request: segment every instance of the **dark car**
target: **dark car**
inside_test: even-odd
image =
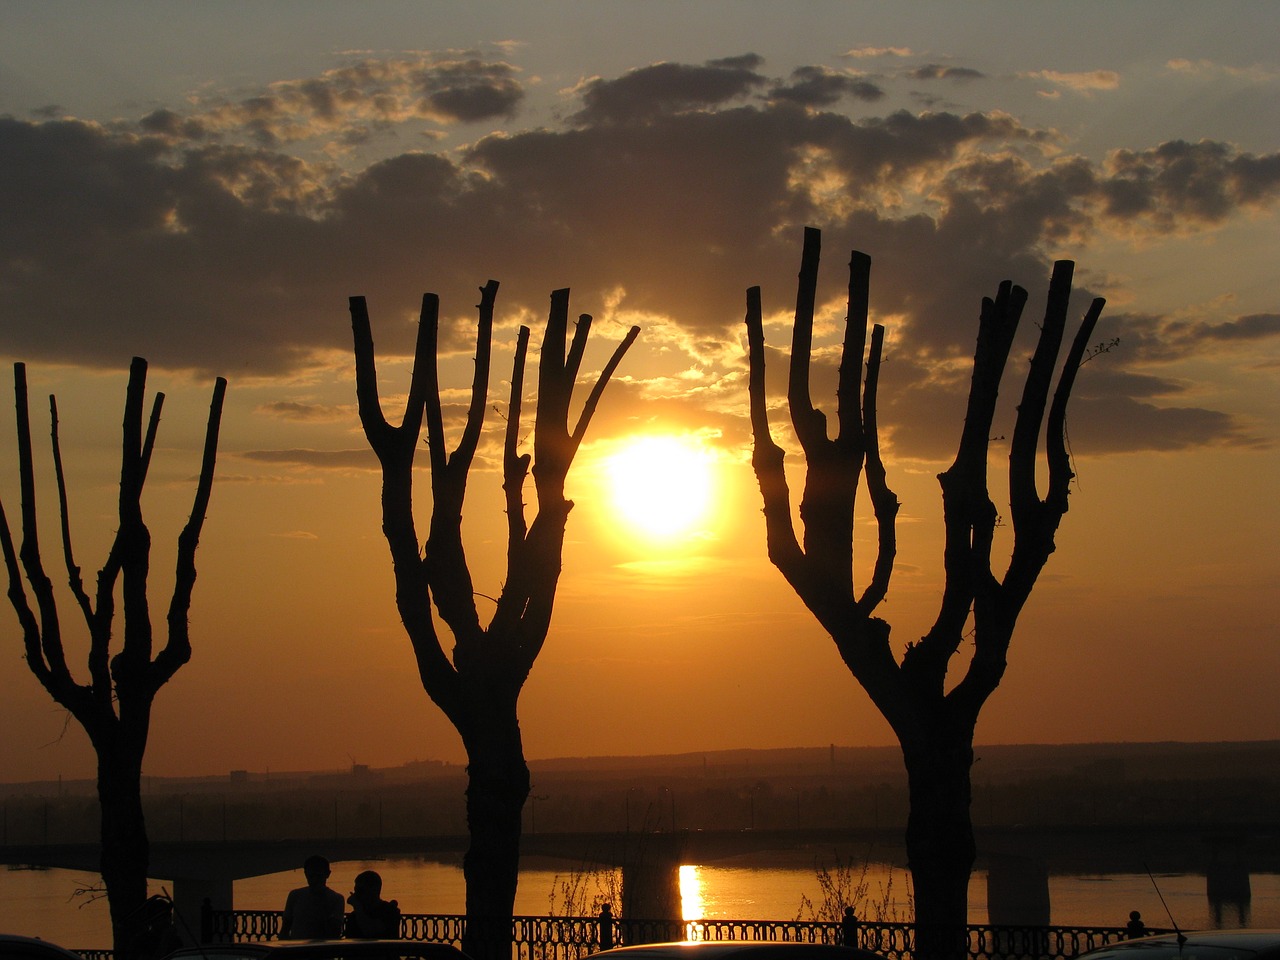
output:
[[[81,960],[80,956],[74,952],[42,939],[16,935],[0,935],[0,960]]]
[[[449,944],[404,940],[333,940],[293,940],[216,944],[180,949],[170,954],[167,960],[469,960],[463,952]]]
[[[1280,960],[1280,930],[1247,929],[1200,931],[1180,934],[1166,934],[1118,942],[1080,955],[1076,960]]]
[[[696,941],[649,944],[621,947],[605,950],[592,955],[591,960],[606,958],[613,960],[884,960],[878,954],[857,948],[831,944],[767,941]]]

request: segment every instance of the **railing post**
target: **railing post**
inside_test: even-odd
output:
[[[212,903],[210,898],[206,897],[202,899],[200,910],[200,944],[209,944],[212,940]]]
[[[845,906],[841,924],[842,941],[845,946],[856,947],[860,946],[858,937],[859,923],[853,906]]]

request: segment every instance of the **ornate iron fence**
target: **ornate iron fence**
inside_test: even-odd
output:
[[[914,923],[860,922],[849,928],[839,922],[817,921],[723,920],[675,921],[619,919],[605,911],[598,917],[565,917],[531,916],[512,918],[513,960],[577,960],[611,946],[669,941],[787,941],[821,943],[850,943],[892,960],[913,960],[916,935]],[[1126,938],[1124,927],[1066,926],[1000,926],[968,925],[966,935],[968,956],[974,960],[1069,960],[1087,951]],[[201,931],[205,942],[232,942],[276,939],[283,912],[276,910],[205,910]],[[459,915],[405,914],[402,919],[402,938],[461,945],[466,917]]]

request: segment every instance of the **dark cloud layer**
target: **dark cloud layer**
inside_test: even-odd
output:
[[[700,67],[673,63],[660,63],[634,70],[614,80],[593,79],[580,91],[584,107],[574,118],[583,125],[643,120],[664,113],[695,108],[706,109],[743,97],[766,82],[766,78],[755,70],[763,62],[755,54],[729,60],[713,61]]]
[[[737,342],[746,286],[761,283],[769,310],[786,310],[792,301],[800,228],[809,223],[824,229],[823,290],[840,299],[848,250],[873,254],[873,309],[896,319],[902,337],[900,403],[963,390],[963,383],[938,380],[939,363],[968,356],[981,299],[1010,277],[1041,297],[1050,269],[1043,250],[1113,231],[1161,234],[1203,229],[1275,203],[1280,185],[1280,155],[1252,156],[1221,142],[1174,142],[1117,152],[1103,165],[1072,156],[1044,159],[1055,137],[1002,113],[894,113],[857,119],[833,109],[841,101],[875,102],[881,88],[857,76],[806,66],[784,81],[768,79],[754,54],[699,65],[658,64],[582,85],[580,109],[565,126],[484,137],[461,153],[407,152],[354,171],[288,154],[280,144],[302,137],[358,137],[368,126],[411,119],[462,122],[509,116],[524,95],[512,67],[466,59],[360,64],[234,102],[152,113],[131,129],[76,121],[0,121],[0,350],[25,359],[119,366],[140,352],[159,365],[229,374],[278,372],[302,366],[319,351],[349,349],[348,295],[368,294],[381,351],[408,351],[422,290],[440,292],[449,319],[473,317],[476,289],[491,277],[500,280],[499,317],[544,313],[551,288],[572,286],[575,311],[602,313],[606,305],[669,316],[692,342]],[[1174,360],[1210,343],[1227,344],[1279,335],[1276,314],[1259,314],[1186,324],[1130,317],[1121,364]],[[1209,411],[1152,407],[1140,422],[1173,445],[1237,439],[1234,425]]]
[[[814,107],[832,106],[846,97],[867,102],[874,102],[886,96],[883,88],[864,78],[816,66],[797,68],[792,74],[789,83],[774,87],[769,95],[774,99]]]
[[[373,470],[377,468],[377,459],[371,450],[362,448],[342,450],[320,450],[295,448],[279,450],[257,450],[247,451],[237,454],[240,458],[262,463],[326,468],[331,469],[350,469]]]
[[[1107,175],[1100,183],[1108,215],[1121,219],[1149,218],[1158,229],[1172,231],[1183,225],[1190,229],[1221,222],[1240,208],[1273,203],[1280,188],[1280,153],[1262,157],[1237,153],[1227,144],[1203,140],[1194,144],[1179,140],[1165,143],[1151,150],[1117,150],[1109,160]]]
[[[911,70],[906,75],[912,79],[919,80],[935,80],[966,81],[986,78],[984,73],[970,68],[945,66],[937,64],[926,64]]]

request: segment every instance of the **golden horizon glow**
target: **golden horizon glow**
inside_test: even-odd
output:
[[[604,477],[608,487],[611,507],[632,532],[650,541],[661,542],[686,537],[706,525],[712,515],[715,480],[715,465],[711,452],[695,439],[681,436],[651,434],[626,439],[604,462]]]

